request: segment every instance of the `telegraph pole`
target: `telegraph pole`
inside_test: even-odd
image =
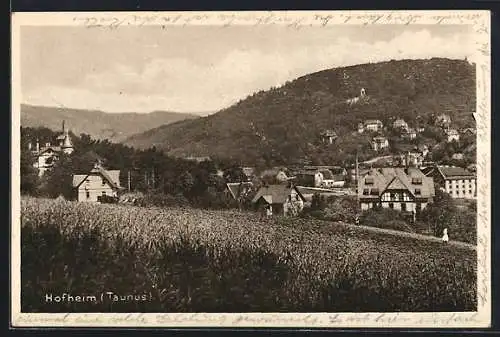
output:
[[[154,190],[155,186],[155,178],[154,167],[152,167],[152,187]]]

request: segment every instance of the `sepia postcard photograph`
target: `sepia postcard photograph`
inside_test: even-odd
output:
[[[143,12],[13,13],[12,18],[11,325],[17,327],[201,327],[386,328],[489,327],[491,320],[490,99],[490,12],[484,11],[279,11],[275,12]]]

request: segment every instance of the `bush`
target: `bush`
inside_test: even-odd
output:
[[[398,230],[409,232],[415,232],[414,228],[410,225],[408,217],[403,213],[399,211],[387,208],[378,208],[380,209],[373,208],[375,209],[370,209],[363,212],[360,218],[360,224],[366,226],[382,228]]]

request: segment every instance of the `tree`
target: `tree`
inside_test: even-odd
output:
[[[312,198],[311,205],[311,210],[314,211],[322,211],[324,210],[326,206],[326,202],[325,198],[318,193],[314,193]]]
[[[453,200],[447,193],[442,191],[438,189],[432,203],[428,204],[426,208],[422,212],[420,217],[423,222],[427,223],[430,229],[435,236],[441,236],[444,228],[448,228],[453,226],[453,221],[456,210]]]
[[[33,166],[35,162],[36,158],[33,156],[28,148],[24,146],[21,146],[20,170],[21,186],[21,193],[31,194],[35,194],[39,184],[38,174],[37,169]]]
[[[247,178],[243,171],[241,167],[234,165],[224,170],[223,176],[226,182],[240,182],[245,181],[248,179]]]
[[[61,154],[58,161],[55,164],[53,168],[46,172],[44,178],[43,193],[48,196],[53,198],[57,197],[61,195],[68,199],[72,199],[74,195],[72,183],[73,172],[74,172],[71,158],[67,155]]]

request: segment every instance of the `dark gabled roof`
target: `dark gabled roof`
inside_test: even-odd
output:
[[[381,123],[379,124],[383,123],[379,120],[373,119],[368,119],[370,120],[365,120],[364,125],[369,124],[378,124]]]
[[[459,167],[454,167],[438,166],[438,171],[440,172],[444,179],[450,179],[460,177],[474,177],[474,174],[463,168]]]
[[[378,197],[388,190],[405,190],[409,191],[411,195],[415,195],[415,190],[420,189],[419,197],[426,198],[436,195],[435,194],[433,179],[424,175],[419,169],[410,167],[407,172],[407,174],[403,168],[388,168],[372,169],[360,179],[360,184],[359,189],[361,198],[373,198],[374,196],[371,192],[371,190],[376,190],[376,196]],[[366,184],[366,177],[373,177],[373,184]],[[414,184],[413,178],[420,178],[422,184]],[[363,189],[369,189],[369,195],[367,196],[362,195]]]
[[[294,188],[303,201],[305,201],[305,199],[298,189],[295,187],[291,187],[284,185],[271,185],[260,188],[255,196],[252,201],[253,203],[257,202],[262,197],[267,203],[272,204],[281,204],[285,203],[288,197],[291,193],[292,188],[293,190]]]
[[[321,174],[322,174],[324,179],[330,180],[333,179],[333,175],[331,171],[329,170],[320,170]]]
[[[52,150],[54,152],[59,152],[61,151],[61,147],[59,146],[52,146],[52,145],[50,146],[42,147],[39,152],[39,154],[45,153],[46,152],[50,150]]]
[[[325,130],[321,132],[321,136],[328,137],[337,137],[337,135],[335,131],[330,129],[326,130]]]
[[[234,199],[238,199],[241,196],[242,192],[243,192],[249,188],[253,187],[253,186],[252,182],[242,182],[240,183],[227,183],[226,185],[230,193]]]
[[[89,174],[80,175],[73,175],[73,187],[77,188],[86,180],[89,175],[94,174],[98,174],[102,176],[113,188],[118,189],[123,189],[119,184],[119,176],[120,170],[112,170],[108,171],[100,167],[94,167]]]

